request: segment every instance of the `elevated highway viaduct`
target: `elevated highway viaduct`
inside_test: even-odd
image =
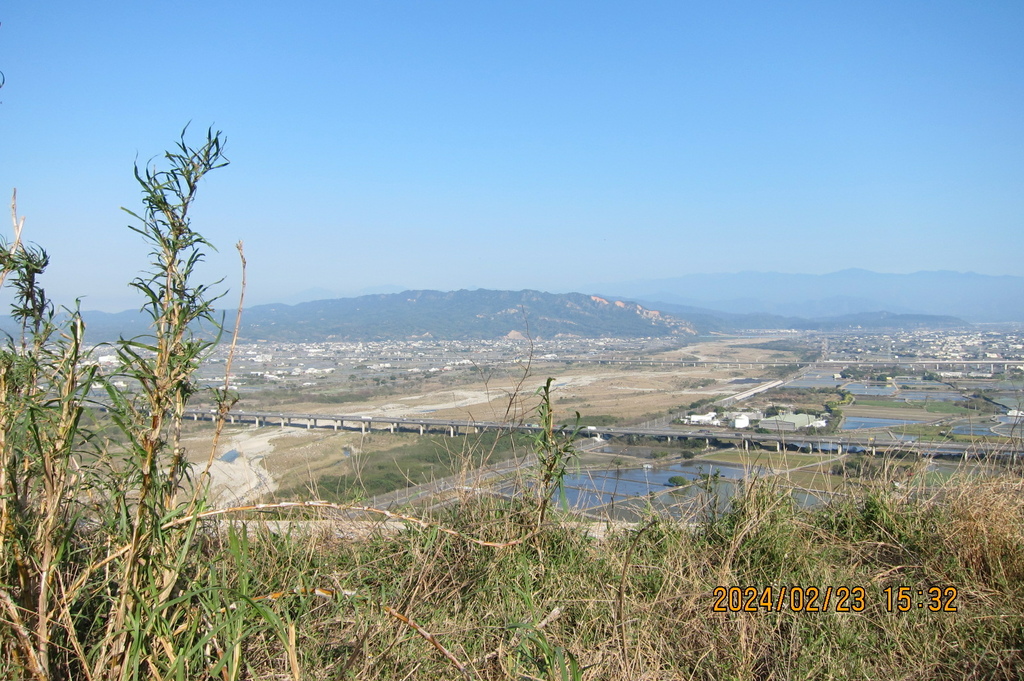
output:
[[[606,439],[646,438],[666,442],[695,439],[733,444],[740,449],[763,448],[778,450],[801,449],[838,454],[852,451],[879,452],[914,452],[925,456],[1020,455],[1024,452],[1024,445],[989,442],[928,442],[908,441],[886,435],[850,434],[813,435],[797,432],[759,433],[730,430],[679,429],[670,427],[590,427],[579,429],[579,436]],[[271,426],[368,432],[375,431],[429,433],[441,433],[450,436],[488,431],[535,433],[541,430],[539,426],[527,423],[400,417],[287,413],[250,411],[230,411],[225,418],[231,424],[247,423],[262,427]],[[185,416],[194,420],[215,420],[218,416],[212,411],[187,410]],[[573,428],[561,427],[560,432],[570,433]]]
[[[949,360],[937,359],[909,359],[897,358],[890,360],[868,360],[846,359],[806,361],[736,361],[714,360],[613,359],[587,358],[538,359],[536,363],[547,363],[573,365],[578,364],[621,365],[675,367],[695,367],[729,369],[760,369],[797,366],[802,368],[825,369],[839,369],[850,366],[865,367],[888,368],[895,366],[931,370],[987,370],[993,373],[997,370],[1006,371],[1015,367],[1024,366],[1024,359]]]

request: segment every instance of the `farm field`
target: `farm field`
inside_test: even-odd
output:
[[[858,398],[854,406],[858,407],[881,408],[922,411],[933,414],[945,414],[958,415],[979,414],[976,410],[961,406],[953,402],[933,401],[924,402],[920,401],[914,401],[910,402],[894,400],[870,400]]]

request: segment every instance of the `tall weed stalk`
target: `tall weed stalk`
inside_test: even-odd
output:
[[[206,497],[194,494],[185,504],[178,501],[190,468],[180,441],[181,420],[190,397],[197,391],[193,373],[218,341],[199,334],[201,324],[219,331],[209,287],[195,282],[195,269],[211,245],[191,227],[189,213],[204,175],[226,165],[220,134],[208,130],[204,144],[190,148],[183,134],[175,149],[164,154],[167,169],[135,168],[135,177],[142,191],[144,210],[140,213],[126,211],[140,223],[131,227],[151,247],[151,270],[130,283],[145,298],[143,309],[151,321],[151,335],[118,342],[117,353],[123,373],[140,391],[133,399],[108,383],[106,387],[117,427],[127,443],[121,468],[124,486],[134,494],[117,497],[119,518],[124,518],[128,549],[119,562],[118,590],[112,594],[103,645],[92,662],[94,677],[119,669],[123,677],[173,666],[177,655],[170,640],[148,625],[156,617],[177,627],[184,614],[173,604],[188,604],[181,591],[190,587],[183,574],[196,533],[195,523],[170,533],[162,528],[170,521],[199,512]]]
[[[552,397],[552,386],[554,378],[549,377],[536,393],[541,398],[536,408],[540,429],[534,438],[534,451],[537,458],[538,528],[544,523],[553,496],[557,494],[563,505],[567,505],[563,482],[570,463],[577,455],[574,443],[579,434],[581,428],[579,424],[580,416],[579,412],[575,412],[575,426],[571,429],[566,425],[556,426]]]
[[[75,499],[82,481],[80,458],[90,443],[90,432],[80,426],[84,403],[97,377],[95,367],[84,362],[82,320],[76,309],[60,325],[38,279],[50,262],[45,251],[20,240],[24,220],[17,217],[16,194],[11,208],[15,239],[0,250],[0,280],[13,288],[12,318],[19,324],[18,338],[9,336],[0,353],[0,547],[0,619],[13,635],[0,635],[0,648],[5,664],[19,670],[25,678],[50,679],[53,659],[67,638],[62,628],[66,622],[60,579],[64,565],[73,559],[72,533],[80,518],[81,510]]]
[[[193,374],[218,341],[220,330],[209,286],[195,283],[196,269],[212,246],[191,226],[189,213],[204,175],[226,165],[221,134],[208,129],[204,142],[192,147],[184,137],[163,158],[165,168],[135,167],[135,177],[142,191],[143,210],[129,213],[138,223],[130,227],[150,245],[151,269],[130,284],[143,295],[151,333],[115,344],[120,369],[113,376],[101,376],[84,343],[84,325],[77,309],[56,313],[39,282],[49,260],[44,250],[21,241],[22,221],[13,205],[14,239],[0,249],[0,278],[14,293],[12,316],[21,326],[0,351],[0,651],[0,672],[11,678],[192,678],[213,668],[231,677],[237,675],[237,651],[217,662],[208,658],[226,650],[215,638],[232,625],[232,611],[214,606],[224,598],[200,582],[195,557],[199,518],[207,502],[202,487],[188,491],[190,466],[180,441],[181,420],[190,397],[198,390]],[[105,419],[86,409],[94,389],[105,396]],[[223,416],[232,398],[226,388],[215,392]],[[116,388],[114,377],[130,382],[132,391]],[[113,433],[98,429],[100,418]]]

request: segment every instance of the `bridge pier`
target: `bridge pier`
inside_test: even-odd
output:
[[[449,426],[449,435],[450,437],[454,437],[456,432],[455,427],[453,426]]]
[[[391,423],[389,429],[392,434],[395,433],[397,423]]]
[[[419,433],[421,436],[424,435],[424,426],[421,424],[419,424]]]

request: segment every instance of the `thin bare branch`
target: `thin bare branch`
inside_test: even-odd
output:
[[[47,681],[48,677],[43,668],[31,639],[31,635],[20,616],[19,610],[6,590],[0,589],[0,600],[4,605],[10,617],[10,623],[16,633],[20,643],[20,647],[27,659],[29,669],[33,676],[40,681]]]
[[[21,237],[25,221],[24,217],[19,218],[17,214],[17,189],[12,189],[11,209],[13,240],[8,249],[8,254],[12,256],[16,253],[21,246]],[[0,269],[0,287],[2,287],[9,271],[6,267]]]
[[[452,662],[461,673],[468,676],[470,672],[465,665],[461,662],[449,651],[429,632],[406,616],[389,606],[383,606],[384,611],[415,630],[419,635],[432,645],[450,661]]]
[[[240,331],[247,282],[246,278],[247,262],[244,253],[244,245],[242,241],[238,241],[235,246],[239,254],[241,266],[241,283],[235,323],[233,328],[231,344],[225,366],[223,392],[217,402],[217,422],[210,453],[203,471],[196,486],[192,502],[193,509],[198,496],[209,477],[209,472],[214,461],[228,412],[233,405],[228,399],[231,370],[236,352],[237,343]]]

